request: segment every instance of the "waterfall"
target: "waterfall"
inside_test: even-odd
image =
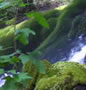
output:
[[[83,39],[81,35],[79,38],[79,42],[77,47],[76,45],[75,47],[71,49],[71,53],[69,55],[68,61],[75,62],[79,62],[77,63],[84,64],[85,63],[86,55],[86,44],[85,44],[82,42],[81,42]]]
[[[71,52],[70,56],[68,61],[77,62],[83,64],[84,64],[84,60],[86,56],[86,45],[82,46],[80,51],[74,51],[76,52],[72,51],[72,54]]]

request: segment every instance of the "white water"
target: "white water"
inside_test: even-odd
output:
[[[79,36],[78,40],[79,38],[79,42],[78,46],[76,46],[73,48],[72,49],[68,59],[68,61],[77,62],[81,64],[85,64],[84,63],[86,56],[86,44],[82,43],[81,41],[83,40],[82,36],[83,35]],[[86,39],[86,38],[85,37],[85,39]],[[78,51],[78,49],[79,49],[79,50]]]
[[[85,45],[81,47],[80,51],[74,51],[74,49],[71,53],[68,61],[77,62],[83,64],[84,64],[84,60],[86,56],[86,45]]]

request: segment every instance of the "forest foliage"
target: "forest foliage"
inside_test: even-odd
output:
[[[40,72],[45,73],[45,71],[43,67],[43,66],[40,61],[36,56],[37,54],[41,54],[40,53],[39,51],[31,52],[32,53],[28,52],[25,54],[21,52],[22,51],[16,48],[17,46],[16,41],[18,41],[22,44],[27,45],[29,43],[28,40],[30,34],[35,35],[36,33],[29,28],[30,29],[26,28],[23,28],[19,30],[16,29],[16,23],[18,16],[17,16],[19,8],[21,8],[27,6],[28,4],[32,4],[30,3],[25,3],[21,0],[14,0],[16,1],[10,0],[6,1],[4,0],[0,0],[0,9],[3,13],[0,16],[0,22],[1,22],[0,24],[5,23],[8,19],[9,21],[9,14],[8,16],[9,12],[11,16],[12,13],[14,15],[11,17],[14,17],[13,23],[12,23],[14,27],[14,33],[15,37],[13,41],[14,41],[14,52],[8,55],[6,55],[0,56],[0,67],[1,65],[0,74],[3,75],[5,73],[9,74],[10,72],[10,75],[8,75],[2,79],[6,80],[5,84],[0,90],[2,89],[3,90],[13,90],[17,89],[20,90],[18,89],[21,85],[22,87],[22,89],[26,89],[25,82],[26,84],[26,79],[32,79],[32,77],[30,76],[28,76],[28,74],[22,71],[18,73],[17,70],[18,65],[21,64],[23,66],[26,62],[31,61],[32,61],[33,64],[35,64]],[[28,13],[23,13],[29,18],[35,18],[36,21],[41,25],[46,28],[49,28],[49,26],[46,20],[41,13],[37,11],[35,11]],[[3,69],[9,65],[12,65],[12,68],[9,70],[6,71]],[[0,45],[0,50],[4,50],[2,45],[1,47]],[[6,10],[5,11],[5,12],[2,11]],[[8,11],[12,10],[11,11],[11,12]],[[3,21],[4,19],[4,23]],[[20,66],[19,68],[21,68]]]

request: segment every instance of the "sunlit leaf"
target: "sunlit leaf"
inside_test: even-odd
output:
[[[44,17],[40,12],[32,12],[27,14],[26,13],[27,17],[31,18],[29,17],[34,17],[39,24],[46,28],[49,28],[49,25],[47,21]]]

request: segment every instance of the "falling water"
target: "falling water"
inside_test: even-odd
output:
[[[72,51],[72,54],[71,52],[70,56],[68,61],[77,62],[83,64],[84,64],[84,60],[86,56],[86,45],[85,45],[81,47],[80,51],[74,51],[76,52]]]
[[[83,39],[81,35],[79,38],[79,42],[80,41],[78,45],[79,46],[75,46],[75,47],[71,49],[71,52],[69,56],[68,61],[77,62],[81,64],[84,64],[85,63],[86,55],[86,44],[85,44],[82,42],[81,41]],[[79,49],[79,50],[78,51],[78,49]]]

